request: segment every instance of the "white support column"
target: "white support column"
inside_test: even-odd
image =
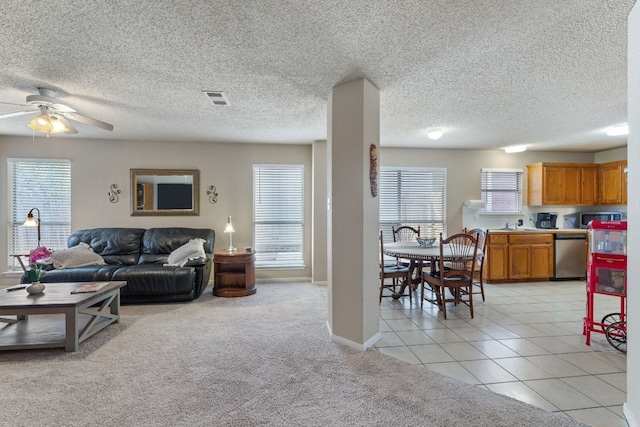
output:
[[[379,90],[366,80],[360,79],[334,87],[330,96],[328,106],[328,141],[327,145],[328,189],[328,324],[333,340],[360,349],[367,349],[379,339],[379,309],[378,248],[379,200],[372,195],[370,183],[370,146],[379,147]]]

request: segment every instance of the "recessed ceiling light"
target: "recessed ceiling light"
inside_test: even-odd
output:
[[[628,135],[629,131],[629,128],[627,123],[622,123],[610,127],[605,133],[609,136],[617,136]]]
[[[427,136],[429,139],[436,140],[443,136],[443,131],[441,128],[433,127],[428,129],[427,130]]]
[[[516,153],[525,151],[527,148],[527,146],[525,145],[517,145],[515,146],[510,146],[505,148],[505,153]]]

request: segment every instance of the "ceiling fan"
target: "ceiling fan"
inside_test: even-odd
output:
[[[48,134],[55,133],[78,134],[77,129],[72,125],[68,119],[74,120],[88,125],[98,127],[110,131],[114,128],[112,124],[85,116],[80,114],[73,108],[59,99],[55,98],[55,91],[44,88],[38,88],[39,95],[28,95],[26,98],[26,104],[15,104],[0,102],[1,104],[16,105],[21,105],[29,108],[26,110],[10,113],[0,115],[0,119],[23,115],[41,113],[27,125],[33,129]]]

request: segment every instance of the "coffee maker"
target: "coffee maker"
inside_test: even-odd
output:
[[[537,213],[536,228],[543,229],[556,229],[556,223],[558,214],[554,212],[544,212],[540,213]]]

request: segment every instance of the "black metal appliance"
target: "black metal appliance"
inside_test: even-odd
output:
[[[579,214],[580,221],[579,222],[579,228],[587,229],[589,222],[594,220],[611,221],[618,221],[622,220],[622,212],[583,212]]]
[[[536,228],[543,229],[557,229],[556,223],[558,214],[554,212],[543,212],[537,213],[536,220]]]

